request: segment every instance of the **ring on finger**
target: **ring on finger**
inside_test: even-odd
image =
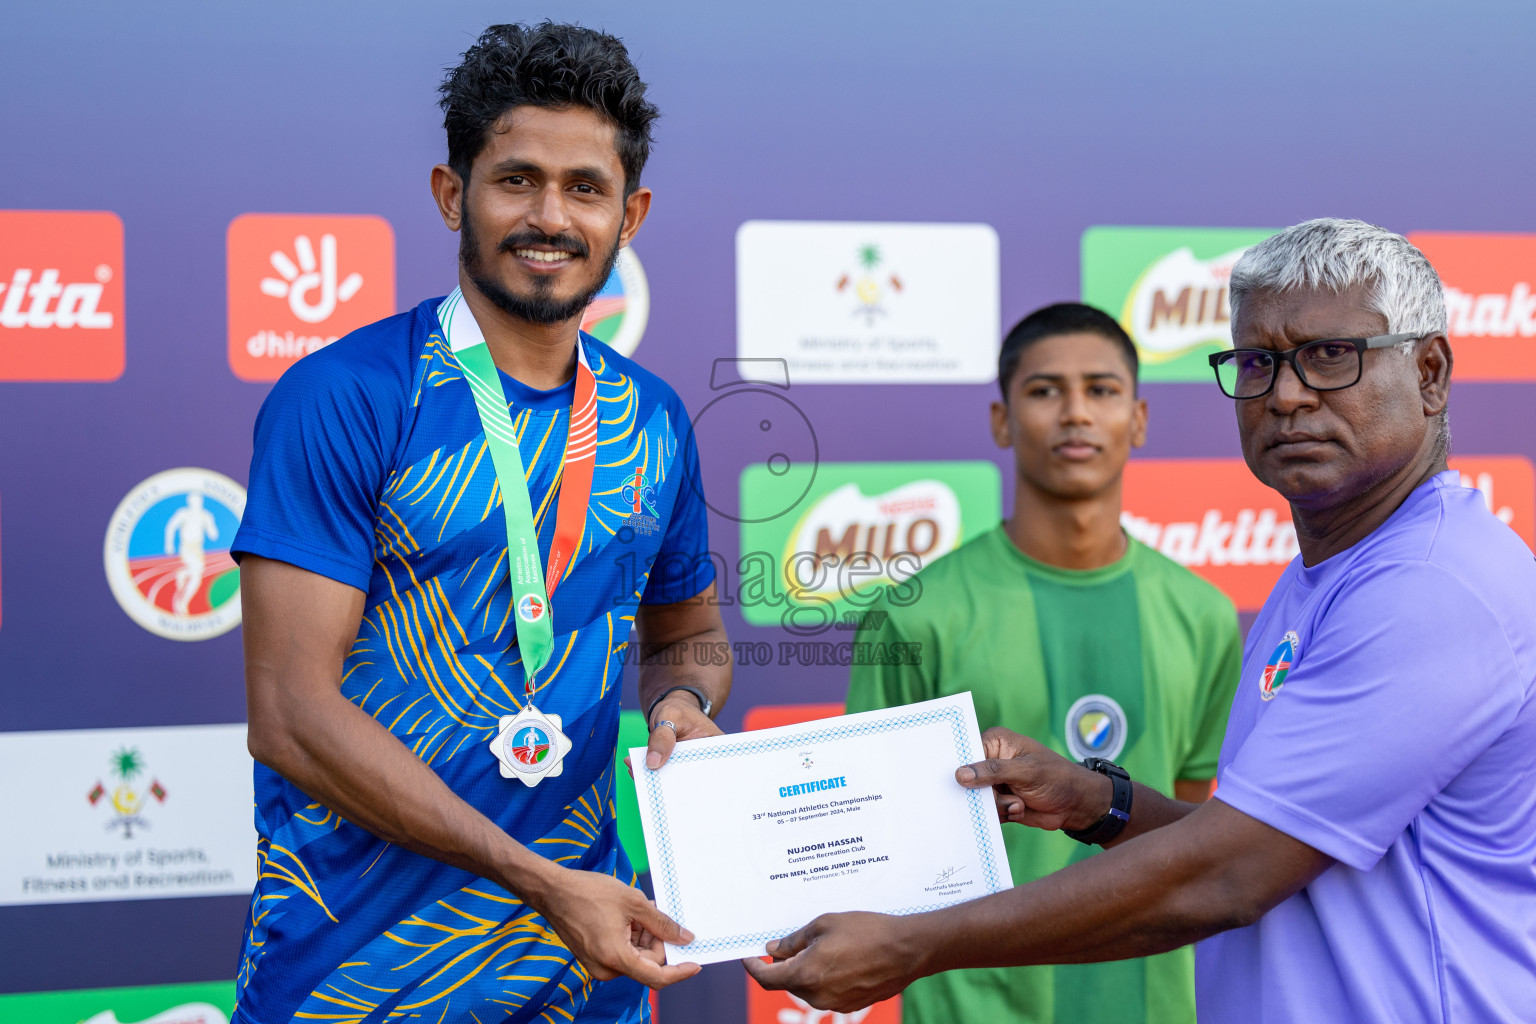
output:
[[[653,726],[651,731],[653,732],[662,727],[666,727],[671,728],[675,736],[678,732],[676,724],[669,720],[663,720],[658,722]]]

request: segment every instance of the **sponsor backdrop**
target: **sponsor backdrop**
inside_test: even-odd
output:
[[[426,175],[445,150],[433,93],[442,71],[489,21],[560,16],[624,36],[664,113],[647,179],[657,192],[651,219],[588,312],[587,329],[672,382],[694,415],[737,684],[721,722],[730,730],[838,711],[858,614],[871,596],[996,523],[1008,510],[1012,468],[986,431],[999,334],[1037,304],[1081,296],[1119,317],[1141,346],[1151,437],[1127,473],[1125,529],[1227,591],[1248,621],[1297,545],[1285,505],[1242,466],[1229,401],[1216,392],[1203,356],[1230,343],[1228,273],[1241,251],[1277,228],[1314,215],[1356,215],[1410,234],[1443,272],[1457,362],[1452,411],[1456,469],[1528,544],[1536,537],[1536,198],[1526,183],[1536,138],[1521,130],[1536,74],[1523,52],[1536,11],[1476,1],[1446,12],[1382,2],[1254,7],[1197,2],[1048,9],[1039,5],[791,2],[757,9],[703,4],[277,3],[254,8],[64,2],[9,11],[0,53],[0,279],[0,767],[11,822],[0,835],[0,1016],[9,1021],[224,1021],[254,860],[241,676],[238,571],[227,552],[244,506],[253,419],[272,382],[292,363],[357,327],[450,289],[457,246],[431,205]],[[893,1021],[894,1005],[838,1016],[748,988],[734,964],[661,996],[663,1020],[792,1024]],[[619,792],[623,836],[636,855],[632,795]],[[1435,53],[1436,75],[1415,74],[1408,55]],[[623,746],[645,730],[630,712]]]

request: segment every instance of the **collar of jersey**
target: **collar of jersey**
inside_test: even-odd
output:
[[[435,313],[449,347],[455,353],[484,342],[484,335],[460,290],[456,288],[436,306]],[[573,401],[575,392],[575,375],[558,387],[547,390],[535,389],[498,369],[503,390],[514,415],[518,409],[532,409],[538,411],[569,409]],[[593,360],[590,347],[587,352],[589,363]],[[586,344],[586,339],[579,337],[578,344]]]
[[[1450,469],[1434,475],[1419,485],[1386,520],[1370,533],[1349,547],[1312,566],[1307,566],[1297,558],[1295,579],[1309,590],[1324,585],[1351,566],[1362,553],[1370,550],[1379,536],[1385,535],[1397,524],[1414,513],[1417,508],[1426,501],[1439,500],[1441,491],[1462,486],[1459,470]]]
[[[1127,536],[1126,550],[1120,558],[1108,565],[1086,570],[1067,569],[1048,564],[1031,557],[1018,548],[1007,532],[1006,523],[1000,523],[993,531],[994,543],[1006,551],[1004,558],[1009,558],[1028,572],[1070,585],[1083,586],[1097,585],[1117,577],[1131,570],[1137,558],[1137,552],[1140,546],[1136,540]]]

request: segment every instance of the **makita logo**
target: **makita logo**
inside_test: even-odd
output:
[[[111,266],[102,263],[95,269],[96,281],[77,283],[61,283],[59,270],[55,268],[43,269],[33,282],[33,270],[24,268],[15,270],[9,283],[0,285],[0,328],[60,328],[109,329],[115,324],[113,313],[100,309],[105,284],[113,278]]]
[[[1498,292],[1474,294],[1449,286],[1444,289],[1449,323],[1450,337],[1530,337],[1536,334],[1536,296],[1527,282],[1521,281],[1514,284],[1507,294]]]
[[[1199,522],[1156,523],[1128,512],[1122,512],[1121,524],[1129,535],[1186,567],[1213,566],[1285,565],[1300,551],[1294,526],[1288,518],[1282,522],[1273,508],[1239,510],[1233,519],[1228,519],[1217,509],[1207,510]]]
[[[125,368],[123,225],[113,212],[0,210],[0,381],[102,381],[118,379]]]

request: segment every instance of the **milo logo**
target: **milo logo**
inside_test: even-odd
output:
[[[1274,232],[1255,229],[1201,228],[1093,227],[1082,238],[1082,300],[1116,316],[1138,347],[1142,380],[1214,383],[1205,355],[1231,346],[1230,278],[1233,266],[1248,248]]]

